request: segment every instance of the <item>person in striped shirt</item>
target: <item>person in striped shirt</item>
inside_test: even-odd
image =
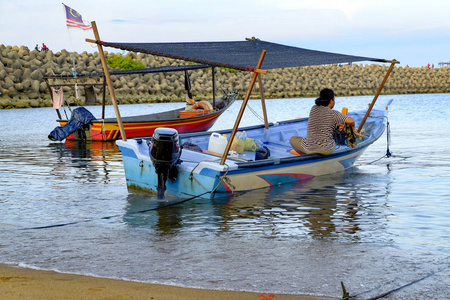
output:
[[[336,146],[336,143],[333,137],[333,133],[338,126],[342,124],[348,124],[354,128],[355,124],[354,119],[340,112],[333,109],[335,102],[335,94],[333,90],[326,88],[322,90],[321,89],[319,97],[315,100],[315,104],[311,109],[308,122],[306,139],[298,136],[292,136],[289,141],[291,145],[298,154],[305,154],[318,153],[324,155],[332,154]]]

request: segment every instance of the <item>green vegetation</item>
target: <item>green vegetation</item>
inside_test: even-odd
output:
[[[106,57],[107,64],[111,67],[114,68],[118,68],[121,70],[132,70],[141,69],[146,68],[144,67],[146,66],[139,62],[134,61],[131,56],[129,56],[123,57],[120,53],[119,55],[115,55],[111,58]]]
[[[219,69],[228,71],[230,73],[238,73],[243,71],[229,68],[219,67]]]

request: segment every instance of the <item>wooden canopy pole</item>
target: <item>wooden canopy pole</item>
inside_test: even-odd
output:
[[[385,84],[395,64],[400,63],[400,62],[394,59],[394,60],[391,61],[391,64],[379,88],[372,102],[369,107],[369,108],[364,117],[357,130],[357,132],[360,132],[368,117],[377,99],[381,92],[381,91]]]
[[[119,128],[123,142],[127,140],[125,132],[118,107],[117,101],[116,100],[114,91],[110,76],[107,65],[105,56],[101,45],[97,43],[99,53],[104,71],[104,73],[113,104]],[[90,39],[86,39],[87,42],[91,42],[95,43],[100,40],[95,21],[92,21],[91,23],[94,33],[95,39],[97,40],[93,41]]]
[[[213,65],[212,70],[212,83],[213,99],[213,108],[216,108],[216,81],[215,72],[215,68]]]
[[[267,129],[269,128],[268,124],[268,120],[267,115],[265,101],[263,88],[261,76],[262,75],[258,74],[258,78],[260,90],[261,100],[262,108],[264,117],[265,127]]]
[[[233,139],[237,131],[240,122],[249,99],[254,86],[258,76],[259,76],[259,73],[266,73],[268,72],[264,70],[260,70],[260,68],[264,59],[265,55],[267,51],[266,50],[262,50],[259,60],[253,74],[251,82],[244,99],[240,110],[234,126],[231,133],[225,150],[222,156],[222,158],[220,164],[223,165],[228,155],[229,150],[230,150]]]

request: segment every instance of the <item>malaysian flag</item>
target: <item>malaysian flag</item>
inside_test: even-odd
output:
[[[65,8],[66,14],[66,23],[67,27],[72,28],[80,28],[84,30],[89,30],[93,28],[91,27],[93,26],[84,24],[82,17],[78,12],[71,8],[63,4]]]

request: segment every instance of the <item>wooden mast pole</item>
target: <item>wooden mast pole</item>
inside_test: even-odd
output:
[[[258,76],[259,76],[259,73],[267,73],[267,71],[265,70],[260,70],[260,68],[264,59],[266,52],[266,50],[262,50],[259,60],[253,74],[251,82],[244,99],[239,112],[234,126],[231,133],[225,150],[222,156],[222,158],[220,164],[223,165],[228,155],[229,150],[230,150],[233,139],[237,131],[240,122],[249,99],[254,86]]]
[[[369,108],[364,117],[357,130],[357,132],[360,132],[368,117],[374,105],[377,100],[378,96],[380,95],[381,91],[385,84],[392,70],[395,65],[396,64],[400,62],[395,59],[391,61],[391,64],[379,88],[372,102],[369,107]]]
[[[104,71],[104,73],[113,104],[116,117],[121,135],[123,141],[127,140],[125,132],[121,118],[120,113],[116,99],[112,83],[108,69],[105,56],[102,47],[99,43],[96,42],[100,41],[100,38],[97,29],[95,21],[92,21],[91,23],[94,33],[95,39],[97,40],[93,41],[89,39],[86,39],[87,42],[90,42],[97,43],[99,53]]]

